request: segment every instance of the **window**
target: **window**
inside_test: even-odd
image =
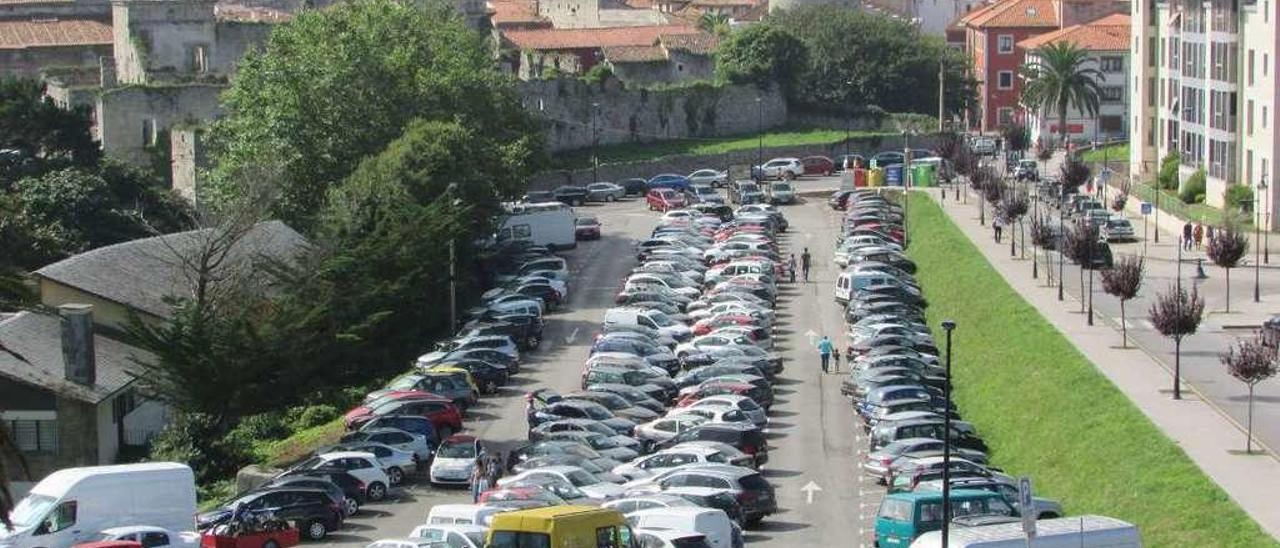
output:
[[[187,47],[187,70],[194,73],[206,73],[207,67],[206,46],[202,45],[191,45]]]
[[[49,515],[42,526],[42,530],[45,534],[57,532],[65,529],[75,524],[77,517],[77,501],[66,501],[57,506]]]
[[[1255,59],[1255,50],[1249,49],[1247,56],[1247,79],[1248,85],[1254,85],[1255,75],[1254,71]]]
[[[1148,107],[1156,107],[1156,90],[1155,92],[1156,84],[1155,77],[1148,77],[1146,94]]]
[[[170,543],[168,535],[162,532],[146,532],[142,534],[141,545],[145,548],[153,548],[163,546],[168,546]]]
[[[1124,58],[1117,56],[1108,56],[1100,58],[1101,71],[1105,73],[1116,73],[1124,71]]]
[[[597,548],[618,548],[616,529],[615,527],[604,527],[596,529],[597,541]]]
[[[10,433],[18,449],[24,453],[37,454],[58,454],[58,426],[56,420],[7,420]]]
[[[1253,135],[1254,119],[1254,102],[1251,98],[1247,103],[1246,118],[1246,131],[1248,135]]]
[[[1002,107],[997,110],[998,125],[1008,125],[1013,123],[1013,107]]]
[[[998,53],[1003,54],[1011,54],[1014,50],[1014,39],[1013,35],[999,35],[997,39],[998,41]]]
[[[156,122],[154,119],[144,119],[142,122],[142,143],[144,147],[151,147],[156,146],[158,140]]]
[[[998,89],[1012,89],[1013,85],[1013,71],[1000,71],[998,74]]]
[[[1124,90],[1122,86],[1102,86],[1100,89],[1100,100],[1103,102],[1122,102],[1124,98]]]

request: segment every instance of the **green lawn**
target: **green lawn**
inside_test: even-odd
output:
[[[919,280],[929,301],[928,318],[933,327],[946,318],[955,319],[953,376],[957,403],[965,419],[973,422],[992,448],[993,463],[1013,475],[1031,475],[1038,495],[1059,499],[1069,514],[1102,514],[1129,521],[1140,526],[1146,547],[1232,546],[1274,546],[1278,545],[1206,476],[1117,389],[1027,302],[1017,295],[933,201],[918,198],[910,209],[911,255],[920,268]]]
[[[687,154],[698,155],[717,154],[734,151],[756,149],[759,144],[758,135],[753,134],[733,137],[698,139],[687,139],[645,143],[610,145],[599,147],[600,163],[624,163],[650,160],[666,156]],[[763,147],[811,145],[828,145],[843,141],[846,135],[843,129],[805,128],[783,128],[763,133]],[[591,150],[587,148],[557,154],[554,163],[557,168],[578,168],[591,166]],[[850,133],[850,137],[892,137],[900,134],[893,132],[855,132]]]
[[[1100,147],[1096,149],[1085,151],[1081,156],[1082,160],[1087,163],[1098,163],[1103,162],[1105,158],[1109,163],[1127,163],[1129,158],[1129,145],[1128,142]]]
[[[1223,210],[1203,203],[1187,204],[1183,203],[1176,192],[1169,190],[1160,191],[1159,206],[1162,212],[1171,214],[1185,221],[1211,223],[1218,225],[1230,223],[1248,229],[1252,228],[1252,217],[1235,210],[1227,213]],[[1144,183],[1135,183],[1130,185],[1130,192],[1140,200],[1155,203],[1156,197],[1156,191],[1154,186]]]

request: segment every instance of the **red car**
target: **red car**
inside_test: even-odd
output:
[[[646,201],[650,210],[665,211],[681,208],[685,206],[685,198],[682,194],[668,188],[658,188],[649,191],[646,195]]]
[[[575,219],[575,235],[577,240],[598,240],[601,236],[601,225],[599,221],[596,217],[588,215],[580,216]]]
[[[824,156],[809,156],[801,159],[805,175],[813,174],[829,176],[835,171],[835,164],[833,160]]]
[[[692,326],[692,332],[694,336],[699,336],[704,335],[718,328],[728,326],[745,326],[752,327],[756,326],[756,322],[754,318],[747,314],[729,313],[725,313],[700,320]]]
[[[460,410],[447,398],[419,390],[403,390],[389,392],[367,404],[355,407],[345,414],[344,421],[348,429],[356,429],[376,417],[386,415],[407,415],[422,416],[429,419],[438,432],[455,432],[462,429],[462,416]]]
[[[750,393],[757,387],[745,383],[728,381],[729,382],[711,382],[705,383],[693,391],[683,396],[676,402],[675,407],[686,407],[704,398],[717,395],[740,395],[750,397]]]

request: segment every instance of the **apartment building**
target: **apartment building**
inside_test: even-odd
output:
[[[1227,186],[1241,183],[1258,189],[1264,181],[1267,189],[1261,194],[1258,220],[1269,230],[1276,210],[1276,189],[1270,174],[1280,152],[1274,134],[1278,116],[1276,111],[1277,29],[1277,0],[1149,0],[1132,3],[1130,102],[1133,106],[1130,122],[1134,139],[1130,151],[1131,176],[1150,181],[1158,171],[1160,160],[1173,150],[1181,156],[1180,175],[1183,181],[1201,167],[1207,174],[1206,203],[1222,208]]]
[[[1099,109],[1095,115],[1072,108],[1068,109],[1066,121],[1068,138],[1073,140],[1101,141],[1128,138],[1129,100],[1128,79],[1130,22],[1130,16],[1126,14],[1113,14],[1090,22],[1069,26],[1060,30],[1036,36],[1019,42],[1018,46],[1027,52],[1027,62],[1037,62],[1036,50],[1053,44],[1070,43],[1089,52],[1090,56],[1083,67],[1099,71],[1101,77],[1097,83],[1100,93]],[[1060,135],[1060,120],[1057,112],[1027,110],[1026,123],[1032,142],[1055,143]]]

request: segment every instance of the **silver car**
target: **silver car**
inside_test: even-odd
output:
[[[610,202],[615,201],[626,196],[626,189],[619,185],[609,182],[596,182],[586,186],[587,196],[587,201]]]
[[[320,454],[342,451],[354,451],[370,453],[374,455],[386,474],[392,485],[397,485],[403,482],[406,475],[417,471],[417,460],[412,452],[399,449],[379,443],[369,442],[357,442],[332,447],[318,452]]]
[[[689,174],[688,178],[694,185],[707,185],[713,187],[722,187],[726,185],[728,181],[728,174],[724,171],[719,171],[712,169],[699,169]]]
[[[1100,229],[1100,235],[1106,242],[1131,241],[1136,239],[1135,231],[1129,220],[1119,216],[1112,216],[1102,223]]]

